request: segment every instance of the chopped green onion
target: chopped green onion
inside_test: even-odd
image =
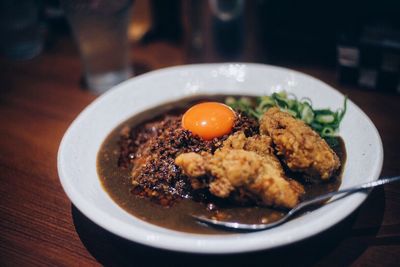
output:
[[[328,127],[324,127],[321,131],[321,136],[324,137],[331,137],[335,135],[335,131],[332,127],[326,126]]]
[[[316,121],[322,124],[329,124],[334,122],[335,121],[335,117],[334,114],[330,114],[326,115],[317,115],[315,118]]]
[[[302,106],[301,112],[300,115],[300,119],[304,121],[308,124],[312,124],[311,123],[314,119],[314,113],[311,106],[307,103],[304,103]]]
[[[236,100],[235,98],[230,96],[231,97],[227,97],[225,100],[225,104],[229,106],[235,105],[236,104]]]
[[[282,110],[290,114],[294,117],[302,120],[306,123],[322,136],[326,139],[333,137],[336,133],[343,118],[347,110],[347,95],[344,100],[343,108],[335,111],[335,112],[329,109],[313,109],[311,99],[307,98],[301,98],[300,100],[293,94],[282,91],[270,95],[257,97],[254,102],[251,98],[245,97],[241,97],[237,99],[233,97],[227,97],[225,103],[234,109],[234,110],[242,112],[250,116],[260,119],[267,110],[272,107],[278,107]]]

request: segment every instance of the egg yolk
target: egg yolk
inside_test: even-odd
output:
[[[215,102],[206,102],[204,103],[196,104],[186,111],[182,118],[182,124],[183,128],[190,131],[194,134],[200,137],[205,140],[210,140],[216,137],[219,137],[224,135],[230,133],[233,127],[235,119],[235,114],[233,110],[229,107],[221,103]]]

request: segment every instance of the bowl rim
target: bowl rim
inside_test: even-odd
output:
[[[63,163],[63,157],[68,145],[68,140],[71,133],[85,118],[90,111],[100,105],[110,95],[117,94],[130,84],[140,79],[145,79],[154,75],[190,68],[202,68],[223,66],[229,64],[239,64],[257,68],[276,69],[283,71],[288,71],[322,84],[326,87],[342,95],[338,90],[318,79],[304,73],[285,68],[263,64],[251,63],[230,63],[193,64],[170,67],[152,71],[132,78],[116,86],[97,98],[85,108],[81,111],[68,128],[61,140],[57,156],[57,165],[58,173],[62,187],[74,206],[76,207],[93,222],[110,232],[128,240],[145,245],[153,247],[175,251],[196,253],[203,254],[223,254],[256,251],[280,247],[285,245],[290,244],[315,235],[333,226],[343,220],[361,205],[367,197],[368,193],[357,193],[350,197],[353,201],[353,205],[344,206],[339,216],[332,218],[331,223],[315,225],[310,225],[294,238],[284,238],[270,242],[265,240],[260,246],[260,240],[253,236],[258,233],[247,233],[248,241],[246,245],[238,244],[233,244],[226,246],[226,241],[238,241],[242,240],[235,235],[231,236],[211,235],[184,233],[168,229],[167,233],[158,233],[149,237],[149,233],[147,229],[137,229],[139,232],[132,231],[132,225],[125,223],[121,226],[121,222],[99,209],[92,203],[83,197],[74,187],[67,175]],[[378,146],[378,161],[375,169],[371,176],[374,180],[379,178],[383,163],[383,150],[382,141],[378,131],[369,117],[355,104],[350,99],[349,101],[352,105],[363,117],[377,136]],[[212,246],[206,246],[212,244]]]

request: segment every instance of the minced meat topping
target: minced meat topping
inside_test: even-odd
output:
[[[125,126],[121,132],[119,166],[123,168],[130,168],[132,177],[133,193],[140,196],[149,198],[163,205],[167,206],[172,204],[174,200],[181,198],[193,198],[199,195],[191,187],[189,180],[174,163],[175,159],[179,154],[191,152],[199,152],[203,151],[212,153],[221,146],[223,141],[227,139],[229,135],[227,135],[207,141],[195,136],[189,131],[183,129],[181,125],[182,115],[166,115],[159,118],[138,125],[131,128]],[[242,114],[238,114],[232,132],[243,131],[248,136],[252,136],[258,133],[258,125],[257,121]]]

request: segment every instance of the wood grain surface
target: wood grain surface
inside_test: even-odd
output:
[[[11,62],[4,59],[0,61],[0,266],[184,266],[306,266],[310,265],[325,266],[400,266],[400,184],[394,184],[373,190],[364,204],[348,218],[326,231],[301,242],[273,250],[242,254],[213,256],[170,252],[147,247],[127,241],[110,233],[93,223],[73,206],[63,191],[57,173],[57,152],[60,141],[68,126],[84,107],[94,100],[96,96],[82,89],[80,60],[71,40],[66,37],[60,39],[36,59],[25,62]],[[364,110],[378,128],[383,141],[385,155],[382,175],[400,175],[400,96],[366,91],[337,84],[335,68],[312,65],[283,63],[282,65],[313,75],[340,90]],[[151,70],[185,63],[184,53],[179,47],[164,43],[156,43],[152,45],[131,47],[136,74]]]

